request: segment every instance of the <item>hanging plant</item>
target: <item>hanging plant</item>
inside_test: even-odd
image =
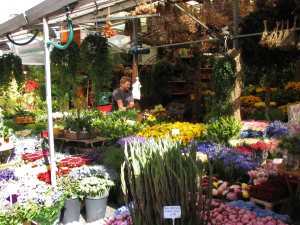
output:
[[[0,83],[2,87],[7,87],[13,76],[15,78],[17,83],[19,86],[24,82],[25,78],[25,76],[22,69],[22,61],[20,57],[11,53],[9,54],[3,54],[1,58],[0,59],[0,73],[1,83]]]
[[[236,62],[233,57],[232,57],[228,55],[223,56],[225,57],[217,58],[215,61],[213,65],[212,73],[212,77],[215,91],[216,101],[216,106],[220,109],[219,111],[220,115],[229,113],[231,109],[230,102],[231,94],[235,86],[236,78],[237,80],[236,66]]]
[[[80,66],[84,73],[86,73],[88,77],[92,82],[92,91],[95,96],[99,96],[99,92],[104,92],[111,91],[112,80],[113,76],[113,68],[111,64],[109,54],[108,47],[107,38],[103,37],[100,33],[94,33],[96,34],[91,34],[86,37],[83,41],[81,45],[80,52],[81,59]],[[97,98],[94,99],[97,100]]]
[[[61,96],[65,96],[68,93],[71,97],[76,91],[76,87],[78,84],[77,79],[78,81],[77,70],[78,66],[80,57],[80,51],[78,46],[73,40],[70,45],[65,50],[57,49],[59,48],[54,48],[51,53],[51,64],[53,71],[53,91],[61,100]]]

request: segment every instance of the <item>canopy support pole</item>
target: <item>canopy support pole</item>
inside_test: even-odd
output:
[[[57,171],[56,164],[55,156],[54,143],[53,127],[52,112],[52,104],[51,85],[51,81],[50,60],[50,50],[49,52],[50,45],[46,44],[49,42],[49,28],[47,19],[43,16],[43,23],[44,41],[45,61],[45,69],[46,93],[47,113],[48,122],[47,120],[48,127],[48,138],[49,146],[51,161],[50,160],[51,168],[51,182],[52,186],[56,186],[56,169]]]

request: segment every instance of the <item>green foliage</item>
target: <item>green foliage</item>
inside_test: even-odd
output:
[[[131,143],[129,148],[125,149],[125,162],[122,167],[121,179],[123,191],[125,194],[125,200],[127,204],[133,200],[135,204],[129,204],[132,217],[133,224],[157,224],[166,225],[171,222],[163,218],[163,207],[170,205],[181,205],[182,218],[176,221],[176,224],[186,225],[203,224],[209,223],[204,219],[204,215],[209,212],[211,204],[211,188],[205,193],[202,188],[204,172],[204,166],[200,161],[196,161],[196,153],[193,148],[188,155],[186,154],[182,155],[182,147],[176,142],[172,142],[169,140],[161,140],[157,142],[151,140],[143,144],[137,143]],[[212,181],[210,178],[207,186],[212,188]]]
[[[214,86],[215,96],[215,104],[213,108],[217,116],[224,116],[232,113],[231,104],[230,105],[231,94],[234,89],[236,80],[237,78],[236,67],[236,63],[232,56],[227,55],[223,57],[216,59],[215,60],[213,64],[212,74],[212,78]]]
[[[214,121],[206,125],[207,138],[214,143],[222,145],[230,146],[229,141],[239,135],[242,128],[242,125],[240,121],[236,119],[232,116],[227,116],[229,117],[221,117]]]
[[[287,121],[287,115],[281,110],[277,108],[270,108],[267,113],[268,113],[269,120],[272,121],[280,121],[284,122]]]
[[[26,213],[22,207],[16,203],[12,205],[14,206],[8,208],[7,211],[0,211],[0,225],[16,225],[23,224],[26,220]]]
[[[103,161],[104,166],[110,167],[114,169],[119,173],[121,170],[121,165],[123,164],[125,157],[124,151],[122,148],[118,147],[113,147],[108,148],[104,156]]]
[[[112,67],[109,55],[107,39],[100,34],[102,33],[97,33],[93,34],[90,34],[82,41],[80,51],[81,60],[80,63],[80,67],[92,82],[92,89],[94,96],[99,96],[99,92],[103,92],[110,91],[112,83],[113,75],[113,67]]]
[[[125,119],[132,120],[136,120],[138,115],[139,111],[135,109],[129,109],[131,110],[117,111],[113,111],[110,115],[110,117],[113,119],[111,120]]]
[[[9,54],[3,54],[0,58],[0,84],[3,88],[7,88],[7,87],[9,83],[12,79],[12,74],[15,79],[17,83],[19,86],[24,82],[25,76],[23,73],[22,66],[22,61],[20,57],[11,53]]]
[[[300,136],[299,134],[295,136],[283,136],[280,140],[278,147],[283,150],[287,150],[289,153],[293,153],[300,154]]]
[[[24,129],[28,129],[31,130],[31,134],[37,135],[42,133],[43,131],[47,129],[47,125],[46,122],[42,123],[38,123],[36,122],[34,123],[28,124],[24,126]]]
[[[37,205],[37,204],[29,202],[30,210],[29,211],[27,215],[27,217],[29,220],[37,222],[38,224],[49,225],[53,225],[55,221],[56,221],[59,219],[58,217],[61,210],[64,204],[65,199],[63,199],[55,203],[55,205],[50,207],[43,206],[43,207]]]
[[[68,115],[64,118],[65,129],[69,129],[78,133],[79,133],[85,128],[88,133],[89,131],[90,135],[93,131],[92,123],[94,119],[98,119],[104,115],[102,113],[98,113],[86,111],[82,111],[78,110],[76,111],[70,111]]]
[[[57,182],[58,186],[58,189],[61,190],[65,198],[78,198],[80,197],[79,188],[79,180],[73,178],[67,175],[68,176],[63,176],[58,178]]]
[[[63,50],[56,48],[53,49],[51,53],[51,64],[53,73],[52,80],[52,88],[54,97],[58,96],[58,100],[63,99],[62,96],[66,96],[67,93],[69,98],[69,96],[74,96],[76,92],[79,85],[79,77],[77,71],[78,66],[80,58],[80,51],[78,46],[73,40],[68,48]]]

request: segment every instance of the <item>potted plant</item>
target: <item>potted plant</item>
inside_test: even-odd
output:
[[[297,135],[293,136],[284,136],[283,139],[282,137],[278,146],[283,152],[284,163],[287,170],[294,170],[298,169],[299,165],[300,157],[300,134]]]
[[[66,224],[74,222],[78,222],[80,217],[81,202],[79,190],[79,180],[77,179],[73,179],[72,177],[68,176],[64,176],[59,179],[58,184],[59,186],[62,190],[63,194],[66,199],[64,203],[64,205],[61,212],[62,213],[61,218],[61,223]]]
[[[85,198],[86,216],[88,224],[89,223],[100,219],[104,217],[106,209],[108,196],[109,194],[110,188],[114,186],[114,182],[108,179],[102,177],[96,176],[92,176],[88,177],[85,177],[80,180],[79,192],[81,196]]]
[[[92,123],[93,117],[92,115],[86,112],[81,113],[81,111],[77,109],[77,113],[71,112],[70,111],[69,115],[64,118],[65,130],[64,135],[66,138],[78,140],[76,139],[87,139],[95,137],[94,130],[92,127]]]

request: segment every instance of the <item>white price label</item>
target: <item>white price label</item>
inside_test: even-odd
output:
[[[163,207],[164,217],[166,219],[170,219],[181,218],[181,207],[179,206],[165,206]]]
[[[284,159],[280,158],[274,158],[273,161],[274,164],[278,164],[282,163],[282,160]]]
[[[180,133],[180,129],[172,129],[171,133],[172,131],[172,135],[179,135]]]
[[[130,120],[126,120],[126,123],[131,126],[133,126],[135,122],[136,121]]]

